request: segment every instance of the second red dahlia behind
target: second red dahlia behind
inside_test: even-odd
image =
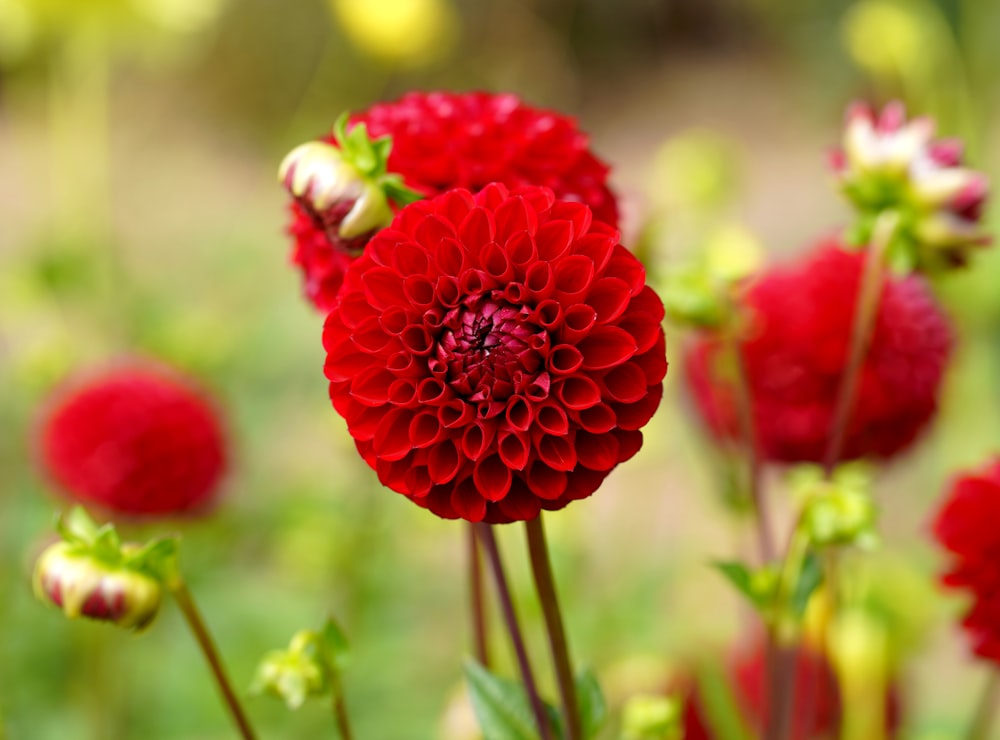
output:
[[[337,303],[325,323],[326,371],[334,408],[343,416],[363,458],[375,469],[382,483],[442,517],[494,523],[528,519],[592,494],[613,468],[639,451],[644,426],[659,404],[666,368],[662,302],[646,284],[643,265],[619,243],[617,231],[593,219],[589,207],[559,200],[545,187],[513,191],[494,183],[475,195],[461,189],[409,205],[398,213],[392,225],[378,233],[348,271]]]
[[[175,515],[203,508],[215,497],[226,463],[226,445],[219,417],[211,402],[180,375],[153,365],[142,364],[114,368],[106,372],[70,381],[51,401],[41,428],[41,461],[47,473],[64,492],[81,502],[130,516]]]
[[[371,138],[391,136],[392,147],[388,160],[388,172],[401,175],[407,186],[429,197],[459,186],[475,192],[495,181],[512,188],[532,185],[550,187],[558,198],[582,202],[591,208],[596,219],[617,227],[618,211],[615,197],[607,185],[608,167],[590,151],[588,138],[572,118],[550,110],[529,106],[512,94],[431,92],[412,92],[393,102],[377,104],[350,119],[351,128],[364,123]],[[306,296],[322,311],[330,310],[348,264],[359,252],[367,238],[346,246],[328,239],[332,214],[314,212],[300,199],[291,204],[291,221],[288,229],[294,240],[292,260],[303,272]],[[333,135],[323,139],[324,143],[335,144]]]
[[[822,462],[831,430],[833,413],[848,356],[853,319],[866,253],[845,251],[835,239],[822,244],[799,263],[770,270],[750,285],[743,300],[748,323],[739,345],[751,395],[757,444],[764,458],[782,462]],[[953,342],[949,324],[921,278],[888,276],[883,287],[870,348],[864,362],[841,460],[865,457],[889,458],[910,446],[936,413],[938,393]],[[734,369],[717,335],[703,334],[688,351],[687,376],[699,411],[715,436],[737,438],[739,426],[732,380]]]

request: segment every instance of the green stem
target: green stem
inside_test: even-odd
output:
[[[211,670],[213,676],[243,740],[254,740],[255,736],[244,711],[234,691],[221,660],[220,654],[186,585],[180,577],[174,577],[168,586]]]
[[[874,228],[870,247],[867,253],[854,315],[847,364],[838,389],[830,434],[823,460],[825,476],[829,479],[842,454],[855,403],[855,398],[864,362],[868,353],[873,333],[883,286],[886,253],[895,235],[899,222],[899,215],[894,211],[884,211],[879,216]]]
[[[573,673],[569,655],[564,625],[557,597],[541,512],[537,517],[525,522],[530,561],[536,587],[546,624],[549,643],[561,697],[567,740],[578,740],[583,736]]]
[[[1000,702],[1000,672],[991,667],[989,675],[969,729],[966,736],[967,740],[988,740],[996,716],[997,706]]]
[[[341,740],[352,740],[352,734],[341,681],[338,676],[334,679],[332,707]]]
[[[483,667],[488,668],[490,664],[489,659],[485,602],[485,592],[483,578],[482,560],[476,538],[475,524],[468,524],[468,555],[470,584],[469,582],[474,652],[476,659]]]
[[[479,523],[475,525],[477,534],[485,552],[492,571],[502,612],[513,646],[524,685],[539,731],[539,737],[543,740],[551,740],[551,732],[544,705],[539,695],[514,606],[494,533],[491,524]]]
[[[795,700],[796,636],[788,621],[787,606],[791,597],[791,590],[796,582],[808,550],[808,537],[804,534],[799,519],[794,526],[776,588],[771,630],[774,647],[774,666],[769,697],[770,711],[765,736],[769,740],[786,740],[790,737]]]

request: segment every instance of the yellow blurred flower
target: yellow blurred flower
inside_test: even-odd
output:
[[[361,49],[372,56],[406,65],[418,65],[439,56],[448,49],[455,37],[458,23],[455,12],[448,0],[329,0],[329,4],[336,20],[350,39]]]

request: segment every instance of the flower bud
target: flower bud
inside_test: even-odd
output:
[[[34,574],[34,588],[38,598],[55,603],[68,618],[84,617],[113,623],[123,628],[141,630],[150,624],[157,614],[161,602],[162,588],[159,581],[146,573],[124,566],[111,565],[70,542],[60,541],[46,548],[37,561]]]
[[[345,637],[337,624],[330,618],[321,631],[301,630],[294,635],[287,649],[268,651],[258,666],[251,689],[252,693],[267,693],[283,700],[291,711],[297,709],[310,697],[321,697],[339,691],[339,674],[346,662],[348,649]]]
[[[679,740],[683,737],[682,710],[680,701],[675,697],[647,695],[638,695],[629,699],[623,710],[622,733],[623,740]]]
[[[870,482],[867,476],[849,467],[838,470],[832,481],[824,479],[814,467],[799,472],[793,484],[799,497],[805,500],[803,508],[801,524],[813,545],[819,547],[839,545],[853,545],[861,547],[871,547],[878,542],[876,527],[877,509],[870,495]]]
[[[323,141],[311,141],[292,150],[280,165],[279,176],[283,185],[325,228],[331,239],[347,241],[368,235],[391,222],[393,214],[384,191],[375,183],[369,180],[346,159],[341,149]]]
[[[924,116],[907,121],[903,105],[897,102],[885,107],[879,117],[867,105],[855,104],[849,109],[841,148],[832,154],[831,163],[842,190],[859,212],[859,222],[852,232],[850,241],[864,245],[871,240],[875,222],[882,211],[896,211],[900,217],[899,230],[889,252],[890,260],[897,266],[920,269],[960,266],[965,263],[972,248],[988,244],[990,240],[981,228],[982,209],[988,192],[988,180],[983,174],[962,166],[962,147],[958,141],[934,139],[934,122]]]

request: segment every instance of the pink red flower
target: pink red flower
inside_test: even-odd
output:
[[[606,183],[608,167],[589,151],[588,137],[578,129],[573,119],[549,110],[530,107],[511,94],[432,92],[408,94],[396,102],[378,104],[351,119],[351,130],[364,123],[371,137],[391,137],[392,146],[387,163],[388,174],[401,175],[406,185],[430,197],[457,186],[475,192],[494,181],[512,188],[531,185],[550,187],[560,199],[583,202],[591,208],[596,218],[617,227],[618,216],[616,199]],[[364,234],[361,243],[329,237],[332,231],[355,205],[354,201],[338,203],[339,214],[306,206],[299,197],[292,205],[289,232],[295,241],[292,258],[304,274],[306,295],[322,311],[330,310],[345,268],[371,234]],[[334,134],[321,140],[327,145],[337,144]]]
[[[363,458],[376,470],[382,483],[442,517],[499,523],[532,518],[542,509],[558,509],[593,492],[616,465],[634,455],[642,443],[641,429],[659,404],[666,367],[662,303],[646,284],[643,266],[618,241],[617,231],[593,218],[586,205],[557,200],[547,188],[527,188],[512,192],[495,183],[475,195],[460,189],[403,208],[389,227],[379,232],[348,270],[339,298],[325,325],[326,369],[334,408],[343,416]]]
[[[796,647],[793,685],[795,692],[792,705],[791,740],[817,740],[824,738],[839,737],[842,717],[842,703],[837,679],[826,657],[809,647]],[[753,730],[753,736],[760,737],[769,722],[769,692],[766,668],[766,647],[763,640],[758,640],[749,649],[737,654],[728,669],[733,697],[742,713],[741,718],[747,727]],[[684,740],[713,740],[716,736],[699,691],[695,690],[689,696],[684,715]],[[900,721],[900,707],[896,688],[892,686],[886,693],[885,707],[886,726],[890,737],[894,737]]]
[[[782,462],[821,462],[831,431],[833,411],[848,355],[851,330],[865,253],[844,251],[836,241],[826,241],[800,264],[770,270],[749,286],[744,299],[749,324],[739,345],[752,399],[757,443],[764,458]],[[939,388],[953,342],[949,325],[923,282],[917,277],[900,278],[889,276],[883,286],[871,346],[865,360],[841,459],[871,456],[886,459],[907,448],[935,415]],[[704,333],[688,351],[687,377],[698,409],[715,436],[735,439],[739,430],[731,378],[733,372],[718,336]]]
[[[948,588],[967,590],[971,594],[972,604],[963,621],[975,654],[1000,664],[1000,529],[996,526],[1000,518],[1000,458],[980,472],[960,476],[954,483],[934,523],[934,533],[938,541],[951,555],[951,566],[942,579]]]
[[[972,248],[988,244],[990,240],[981,227],[982,212],[988,192],[988,180],[984,175],[962,165],[963,145],[957,140],[934,139],[935,122],[924,116],[907,121],[903,104],[896,102],[886,106],[879,116],[865,104],[854,104],[848,111],[842,147],[832,154],[832,165],[845,195],[859,211],[860,218],[852,234],[852,241],[861,244],[869,242],[878,214],[888,210],[896,211],[902,219],[888,257],[896,264],[908,268],[928,269],[964,265]]]
[[[72,382],[56,394],[46,411],[41,433],[41,461],[47,473],[64,492],[84,503],[94,504],[122,514],[138,516],[177,514],[202,508],[213,498],[226,465],[226,448],[220,422],[211,404],[187,382],[172,372],[146,365],[125,366]]]

